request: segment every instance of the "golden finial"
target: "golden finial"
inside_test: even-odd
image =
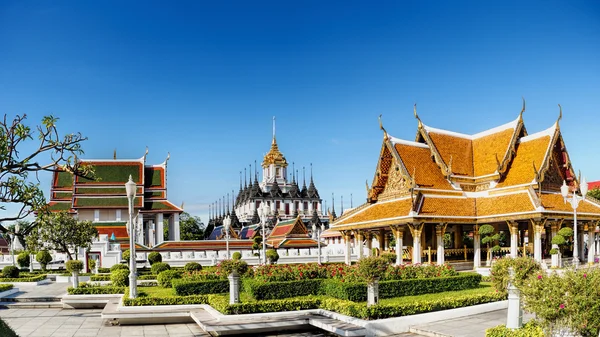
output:
[[[522,97],[523,105],[522,104],[522,109],[520,113],[519,118],[522,119],[522,116],[524,112],[526,109],[526,102],[524,98],[525,97]]]
[[[365,180],[366,189],[367,195],[369,194],[369,190],[370,190],[368,182],[368,180]]]
[[[558,105],[560,110],[559,111],[559,116],[557,120],[557,124],[562,118],[562,107],[559,103]]]
[[[145,161],[147,156],[149,152],[148,146],[146,146],[145,155],[144,153],[143,160]]]
[[[184,209],[184,202],[183,200],[180,208],[183,209]]]
[[[379,125],[381,130],[383,130],[384,134],[384,139],[387,140],[388,136],[387,132],[383,126],[382,121],[382,116],[380,113],[379,118]]]
[[[414,116],[418,121],[418,126],[421,127],[422,127],[422,120],[421,122],[420,118],[417,113],[417,105],[415,102],[413,109]]]

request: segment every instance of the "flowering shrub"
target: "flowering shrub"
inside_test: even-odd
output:
[[[285,265],[264,265],[254,268],[251,272],[254,279],[267,282],[300,280],[309,279],[316,279],[327,278],[327,268],[314,263],[307,263],[309,264]]]
[[[379,279],[385,274],[389,266],[389,262],[385,259],[381,257],[366,257],[360,259],[357,264],[358,271],[361,277],[369,283]]]
[[[423,278],[444,277],[455,276],[459,273],[453,269],[450,265],[446,264],[440,266],[436,265],[425,265],[416,264],[412,265],[390,266],[385,274],[382,278],[382,280],[397,280],[408,279]]]
[[[597,336],[600,330],[600,290],[598,286],[600,282],[600,270],[592,269],[591,270],[567,271],[562,276],[555,274],[548,275],[542,274],[534,274],[520,287],[523,297],[526,310],[536,314],[544,330],[550,335],[554,332],[569,330],[581,336]]]
[[[520,285],[532,275],[540,274],[541,268],[538,262],[531,258],[525,257],[514,258],[506,257],[496,260],[491,269],[491,281],[498,292],[506,293],[509,279],[509,267],[513,267],[515,274],[515,286],[520,287]]]
[[[241,276],[247,272],[248,268],[248,264],[244,261],[240,260],[235,260],[232,259],[228,260],[224,260],[220,262],[217,266],[217,270],[220,274],[224,274],[227,276],[235,272]]]

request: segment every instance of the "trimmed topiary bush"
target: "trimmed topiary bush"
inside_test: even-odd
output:
[[[160,262],[154,262],[156,263],[152,264],[151,269],[152,274],[156,274],[156,275],[160,274],[160,272],[171,269],[170,265],[166,263]]]
[[[89,270],[95,270],[96,264],[96,260],[92,259],[88,259],[88,266]]]
[[[126,263],[129,263],[130,259],[130,250],[128,249],[122,252],[122,259],[128,262]]]
[[[151,266],[152,265],[156,263],[162,262],[162,256],[160,253],[156,252],[151,252],[148,256],[147,258]]]
[[[184,271],[189,272],[200,271],[202,270],[202,266],[199,263],[195,262],[188,262],[184,267]]]
[[[544,333],[543,329],[539,326],[535,320],[531,320],[525,324],[520,328],[516,329],[512,329],[508,328],[504,325],[499,325],[495,327],[487,329],[485,332],[485,337],[544,337]]]
[[[72,273],[75,272],[79,272],[83,269],[84,265],[82,261],[78,260],[70,260],[66,262],[66,269],[67,271]]]
[[[232,259],[235,260],[241,260],[242,256],[243,255],[239,252],[234,252],[232,255]]]
[[[358,272],[365,280],[368,283],[372,282],[382,277],[385,273],[389,266],[388,262],[385,258],[381,257],[366,257],[359,260],[357,264]]]
[[[20,273],[20,271],[18,267],[14,266],[7,266],[3,268],[2,273],[2,277],[5,278],[18,278]]]
[[[176,270],[164,270],[158,274],[157,280],[160,287],[166,288],[170,288],[172,285],[172,280],[182,278],[181,272]]]
[[[515,286],[520,288],[526,279],[527,280],[530,276],[540,272],[541,268],[538,262],[531,258],[525,257],[514,258],[506,257],[496,260],[491,269],[491,280],[493,285],[498,292],[505,294],[507,293],[507,289],[509,277],[509,267],[513,267],[515,274]]]
[[[110,267],[110,271],[111,273],[117,270],[129,270],[128,266],[123,264],[116,264]]]
[[[17,261],[18,265],[22,268],[28,268],[30,265],[30,256],[28,252],[26,251],[19,253],[17,257]]]
[[[248,270],[248,265],[245,261],[241,260],[223,260],[217,267],[217,268],[221,273],[225,275],[229,275],[235,272],[240,276],[244,275]]]
[[[129,270],[119,269],[112,272],[111,271],[111,275],[110,279],[113,287],[124,287],[129,286]]]
[[[277,262],[279,258],[279,255],[276,250],[272,249],[268,249],[266,252],[266,256],[269,261],[269,263],[273,264]]]
[[[36,254],[36,260],[41,266],[42,270],[44,270],[44,272],[47,268],[47,264],[51,262],[52,261],[52,257],[50,253],[48,251],[44,250],[40,251]]]

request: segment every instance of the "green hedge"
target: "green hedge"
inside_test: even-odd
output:
[[[85,286],[76,288],[70,287],[68,289],[68,294],[73,295],[79,295],[102,294],[124,294],[127,287],[107,286]]]
[[[136,278],[139,280],[157,280],[157,276],[159,275],[151,274],[148,274],[144,275],[140,275]]]
[[[110,273],[111,270],[109,269],[111,268],[99,267],[98,269],[98,273]]]
[[[123,302],[125,306],[144,306],[167,305],[174,305],[197,304],[209,304],[208,297],[210,295],[201,295],[179,296],[155,297],[148,297],[147,295],[140,293],[138,298],[133,299],[129,298],[127,293],[123,298]]]
[[[414,295],[462,290],[475,288],[481,283],[481,275],[474,273],[464,273],[457,276],[415,279],[409,279],[379,282],[379,298],[389,298]],[[367,283],[355,283],[343,282],[333,279],[323,280],[321,293],[339,299],[360,302],[366,301],[367,297]]]
[[[229,304],[227,296],[217,295],[208,295],[209,304],[215,309],[224,314],[237,314],[260,313],[270,312],[293,311],[319,308],[320,301],[319,297],[295,298],[289,299],[271,300],[233,304]]]
[[[320,279],[307,279],[292,281],[268,282],[264,282],[248,279],[243,280],[243,286],[245,291],[257,300],[262,300],[279,299],[311,295],[317,295],[320,293],[321,285],[324,280]]]
[[[229,280],[219,280],[197,281],[191,281],[183,279],[177,279],[172,281],[172,286],[174,290],[176,295],[183,296],[193,295],[225,293],[229,292]],[[244,284],[246,281],[244,279]]]
[[[13,285],[11,284],[0,284],[0,292],[3,292],[9,290],[13,288]]]
[[[90,277],[90,281],[110,281],[110,274],[101,274],[103,275],[98,274],[97,275],[93,275]]]
[[[350,301],[331,298],[325,298],[321,300],[320,308],[323,309],[337,312],[341,314],[363,319],[380,319],[392,317],[398,317],[411,315],[428,312],[432,312],[486,303],[498,301],[506,299],[506,296],[500,293],[491,293],[487,294],[465,295],[453,298],[444,298],[429,300],[418,301],[407,303],[385,305],[387,304],[381,304],[367,308],[366,303],[358,303]]]
[[[512,329],[508,328],[504,325],[500,325],[486,330],[485,335],[487,337],[543,337],[544,335],[543,329],[533,320],[527,323],[518,329]]]
[[[46,279],[47,274],[44,274],[40,275],[31,277],[11,278],[0,278],[0,282],[38,282],[43,280]]]

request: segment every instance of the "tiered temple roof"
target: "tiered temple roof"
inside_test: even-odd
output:
[[[314,248],[318,246],[318,242],[310,237],[308,231],[301,218],[297,216],[297,218],[285,221],[279,221],[275,226],[267,238],[267,244],[277,249],[280,248]]]
[[[480,133],[468,135],[430,127],[422,123],[414,108],[418,125],[416,141],[407,141],[390,136],[382,125],[383,141],[375,175],[371,187],[367,186],[367,202],[336,219],[331,230],[341,230],[382,227],[396,224],[420,222],[481,223],[496,221],[572,216],[573,211],[570,205],[565,203],[560,192],[561,184],[566,181],[571,190],[579,190],[579,182],[574,173],[561,133],[558,120],[548,129],[528,135],[523,122],[522,113],[513,121]],[[581,220],[600,220],[600,204],[589,197],[580,204],[577,213]]]
[[[181,208],[176,206],[167,199],[166,173],[168,158],[163,163],[156,165],[146,165],[146,155],[138,159],[110,160],[94,160],[78,159],[85,164],[93,165],[96,179],[89,179],[74,175],[69,172],[55,172],[53,175],[50,195],[49,210],[53,212],[62,211],[77,213],[84,210],[121,209],[128,209],[128,202],[125,187],[130,175],[137,186],[134,209],[141,214],[149,214],[160,213],[171,214],[184,212]],[[114,235],[120,241],[125,241],[128,236],[126,225],[127,213],[123,213],[122,220],[116,218],[111,221],[102,221],[95,224],[100,234]]]

